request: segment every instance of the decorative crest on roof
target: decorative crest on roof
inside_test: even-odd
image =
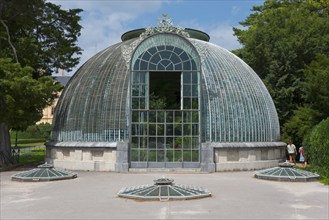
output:
[[[183,28],[173,26],[173,22],[171,18],[170,18],[164,13],[158,20],[158,27],[150,27],[145,29],[145,32],[142,33],[137,40],[136,40],[129,45],[127,45],[123,46],[122,51],[123,56],[126,62],[127,68],[129,68],[129,65],[132,54],[134,50],[141,41],[147,37],[154,34],[159,33],[175,33],[184,37],[190,37],[189,33]]]
[[[190,37],[189,33],[184,30],[186,29],[179,27],[177,27],[173,26],[173,22],[172,19],[167,16],[168,15],[164,13],[158,20],[158,27],[152,27],[146,28],[145,32],[140,35],[140,39],[143,39],[147,37],[148,36],[158,33],[165,33],[163,32],[175,33],[184,37]]]

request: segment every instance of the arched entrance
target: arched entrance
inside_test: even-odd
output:
[[[200,62],[198,54],[195,49],[186,39],[175,34],[162,33],[151,36],[142,41],[135,51],[132,57],[131,67],[130,90],[131,98],[130,111],[131,115],[130,144],[130,168],[196,168],[200,167],[200,118]]]

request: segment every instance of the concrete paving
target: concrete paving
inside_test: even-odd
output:
[[[1,200],[0,219],[137,219],[325,219],[329,218],[328,208],[329,192],[328,187],[318,182],[277,182],[257,179],[253,177],[254,172],[229,172],[200,174],[182,173],[125,173],[93,172],[78,172],[78,178],[69,180],[46,182],[19,182],[11,181],[10,176],[18,172],[1,172]],[[153,184],[153,180],[163,177],[173,178],[175,183],[205,187],[212,193],[212,197],[194,200],[159,202],[142,202],[118,197],[117,193],[122,187],[149,184]]]

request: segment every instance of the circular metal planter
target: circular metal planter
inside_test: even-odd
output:
[[[64,170],[54,168],[53,165],[47,164],[42,164],[44,165],[40,165],[36,168],[31,170],[18,173],[11,176],[11,179],[15,181],[38,182],[36,181],[50,181],[68,179],[76,178],[77,174]]]
[[[163,178],[155,180],[153,185],[146,185],[127,187],[121,189],[118,194],[119,197],[135,199],[142,200],[157,200],[161,201],[178,200],[197,199],[211,196],[211,193],[207,189],[200,187],[191,186],[187,185],[175,184],[173,179]]]
[[[279,167],[276,167],[263,170],[256,172],[254,176],[259,179],[271,180],[278,181],[302,182],[315,181],[319,179],[319,175],[311,172],[292,168],[295,165],[292,163],[287,162],[279,164]]]

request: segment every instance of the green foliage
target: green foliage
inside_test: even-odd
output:
[[[43,147],[42,149],[38,149],[26,152],[27,153],[22,153],[19,157],[19,164],[22,165],[36,165],[41,164],[45,162],[45,150]]]
[[[18,131],[17,133],[18,143],[24,144],[25,143],[41,142],[50,139],[51,125],[48,123],[43,123],[36,125],[32,125],[28,127],[27,128],[25,131]],[[16,137],[16,131],[14,130],[11,131],[12,142],[13,142],[13,138]]]
[[[4,1],[0,1],[0,21],[5,22],[0,27],[0,43],[1,47],[0,54],[0,58],[10,57],[14,59],[14,52],[12,47],[9,42],[8,35],[9,34],[12,43],[17,53],[18,60],[22,66],[31,66],[35,71],[40,70],[44,71],[46,75],[51,75],[51,73],[60,69],[69,70],[78,64],[80,58],[75,55],[81,55],[81,49],[77,45],[77,39],[80,35],[81,27],[78,22],[82,19],[77,15],[83,10],[79,9],[62,10],[59,6],[43,0],[8,0]],[[8,34],[4,25],[8,26],[9,33]]]
[[[280,121],[282,125],[290,119],[296,109],[303,103],[308,102],[308,96],[305,96],[304,82],[305,82],[304,71],[305,67],[315,60],[318,53],[324,54],[328,54],[329,44],[329,2],[325,0],[316,1],[298,0],[266,0],[262,6],[258,6],[253,8],[254,13],[248,16],[244,22],[241,21],[242,29],[235,28],[234,31],[243,48],[234,52],[247,62],[259,75],[263,80],[269,91],[275,103],[278,113]]]
[[[294,111],[293,117],[284,124],[283,128],[283,132],[282,139],[286,142],[293,139],[296,146],[301,146],[304,138],[311,130],[315,124],[315,122],[314,118],[316,118],[318,113],[308,106],[303,106],[305,107],[301,107]]]
[[[326,119],[322,121],[316,126],[314,128],[310,134],[306,139],[304,142],[305,149],[306,153],[306,156],[309,160],[312,165],[312,169],[316,171],[321,175],[327,178],[329,178],[329,162],[328,164],[329,158],[329,118]]]
[[[57,84],[50,76],[43,76],[36,79],[33,78],[33,69],[30,67],[21,67],[21,65],[17,63],[13,63],[10,59],[0,59],[0,115],[1,123],[4,123],[11,128],[15,128],[17,130],[25,130],[29,125],[34,124],[42,118],[42,111],[46,106],[50,105],[55,97],[53,94],[61,88],[60,84]]]
[[[161,97],[157,95],[156,95],[153,93],[150,94],[149,103],[149,109],[165,109],[166,105],[167,105],[166,100],[166,98],[165,97]]]
[[[309,104],[317,113],[316,122],[318,123],[321,119],[329,117],[329,59],[329,55],[317,54],[316,59],[307,66],[305,70],[305,88],[306,92],[305,97]]]

